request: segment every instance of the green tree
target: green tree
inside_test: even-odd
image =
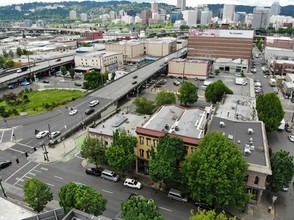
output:
[[[48,185],[36,179],[30,179],[26,181],[24,185],[24,201],[26,201],[33,210],[39,213],[43,210],[47,203],[53,200],[53,195]]]
[[[101,215],[106,208],[107,201],[101,194],[96,192],[92,187],[74,183],[73,184],[72,182],[62,186],[58,195],[59,197],[59,205],[64,208],[64,209],[66,213],[70,211],[73,208],[80,210],[89,214],[92,214],[96,216]]]
[[[136,107],[136,112],[143,114],[152,114],[154,111],[154,101],[150,100],[143,96],[139,97],[136,97],[135,101],[134,102],[134,103]]]
[[[180,100],[181,105],[185,105],[185,106],[189,103],[193,103],[197,102],[198,98],[197,91],[197,87],[191,82],[186,81],[184,84],[183,83],[179,89],[179,94],[177,95],[179,102]]]
[[[81,153],[82,157],[86,158],[90,163],[94,163],[98,169],[98,165],[105,164],[107,161],[105,157],[106,147],[106,146],[103,140],[98,138],[92,138],[89,136],[87,136],[84,140],[84,141],[81,147]]]
[[[175,182],[175,180],[179,179],[179,161],[183,159],[185,151],[184,145],[182,139],[175,137],[170,137],[166,135],[158,141],[158,146],[154,147],[151,152],[151,158],[152,158],[149,162],[149,174],[152,179],[156,181],[162,181],[167,184]],[[157,153],[154,153],[154,148],[157,148]]]
[[[154,201],[155,200],[139,197],[141,196],[131,196],[126,202],[122,201],[121,204],[121,219],[124,220],[164,220],[163,216],[158,210]]]
[[[225,213],[224,211],[217,215],[217,213],[213,210],[202,210],[198,209],[197,213],[190,218],[190,220],[236,220],[236,217],[226,217]],[[192,214],[194,214],[193,211]]]
[[[11,50],[10,49],[8,53],[10,58],[13,58],[14,56],[14,52]]]
[[[245,184],[244,180],[248,166],[237,145],[230,140],[220,132],[210,132],[212,133],[207,133],[200,143],[198,148],[184,164],[182,171],[183,177],[183,183],[187,184],[187,188],[193,200],[196,201],[203,202],[218,209],[219,208],[224,209],[229,206],[233,206],[239,208],[244,208],[250,198],[250,195],[245,193]]]
[[[7,67],[13,67],[14,65],[14,61],[11,59],[7,59],[5,63]]]
[[[0,65],[2,68],[5,63],[5,58],[2,56],[0,56]]]
[[[74,79],[75,75],[75,70],[72,68],[70,68],[69,71],[69,73],[72,79]]]
[[[17,56],[19,56],[20,57],[23,53],[21,48],[19,47],[18,46],[16,52]]]
[[[213,83],[209,84],[205,90],[205,97],[206,101],[214,104],[222,100],[224,94],[233,94],[233,91],[228,88],[222,81],[223,80],[219,80]]]
[[[273,153],[271,157],[271,161],[272,175],[267,177],[267,182],[269,183],[269,187],[272,192],[275,192],[282,191],[284,187],[288,187],[290,184],[294,174],[294,165],[293,156],[290,155],[289,152],[283,151],[281,149],[281,151]]]
[[[134,150],[136,146],[137,141],[136,137],[126,133],[126,131],[122,131],[120,134],[118,130],[116,130],[113,134],[113,141],[111,145],[106,151],[106,157],[108,161],[109,164],[116,170],[124,172],[130,169],[135,160],[136,156],[135,158]]]
[[[175,104],[176,102],[176,96],[173,92],[165,91],[159,91],[161,92],[157,93],[155,101],[155,105],[158,107],[163,106],[161,105],[171,104]]]
[[[180,28],[180,30],[184,30],[189,29],[189,26],[187,25],[181,25]]]
[[[285,113],[282,106],[278,96],[276,94],[272,93],[267,93],[263,95],[259,95],[256,100],[256,109],[258,113],[258,116],[259,120],[263,121],[265,125],[267,132],[272,132],[278,129],[279,126],[281,122],[284,117]]]
[[[61,66],[60,69],[61,72],[63,76],[65,76],[67,72],[67,68],[65,66]]]
[[[220,71],[219,69],[216,69],[215,72],[216,75],[219,75]]]
[[[106,77],[101,73],[97,71],[92,71],[84,74],[84,78],[85,82],[84,83],[84,87],[87,89],[93,89],[97,88],[102,85],[106,82]]]
[[[5,49],[1,51],[3,52],[2,53],[4,57],[4,58],[8,58],[9,56],[9,55]]]

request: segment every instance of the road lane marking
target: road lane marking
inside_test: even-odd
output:
[[[48,183],[46,184],[53,187],[55,187],[55,185]]]
[[[172,210],[162,207],[157,207],[159,208],[166,211],[172,212]]]
[[[42,167],[40,169],[45,171],[49,171],[47,170],[49,169]]]
[[[3,139],[4,133],[6,131],[2,131],[1,140],[0,138],[0,142],[1,144]]]
[[[12,148],[11,146],[10,148],[8,149],[19,153],[24,154],[24,152],[22,151],[17,150]],[[29,153],[28,155],[30,155]]]
[[[33,176],[36,176],[36,174],[31,172],[29,173],[27,173]]]
[[[21,142],[17,143],[18,144],[22,146],[24,146],[30,148],[35,148],[26,144],[20,143]]]
[[[42,172],[38,170],[34,170],[34,172],[42,173]]]
[[[54,177],[59,179],[63,179],[63,178],[58,176],[54,176]]]
[[[105,190],[101,190],[104,192],[111,194],[113,194],[113,192]]]
[[[13,141],[14,128],[13,130],[12,128],[11,133],[11,139],[9,140]]]
[[[19,178],[21,179],[17,181],[14,185],[15,185],[29,173],[41,164],[38,164],[30,170],[24,175],[22,176],[24,177]]]
[[[25,144],[27,145],[34,140],[31,140],[26,143]]]
[[[20,168],[16,171],[3,182],[6,182],[13,176],[27,165],[32,162],[30,160],[29,162],[24,165],[24,166]]]

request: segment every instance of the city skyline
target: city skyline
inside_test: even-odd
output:
[[[242,0],[225,0],[220,4],[230,4],[241,5],[262,6],[269,6],[274,2],[277,0],[269,0],[262,2],[258,0],[250,0],[246,1]],[[188,8],[189,7],[195,7],[199,4],[219,4],[221,3],[217,0],[200,0],[196,2],[197,1],[191,0],[187,0],[186,4]],[[32,3],[37,2],[46,2],[49,4],[51,3],[62,2],[62,0],[14,0],[13,3],[14,4]],[[294,5],[294,0],[281,0],[277,2],[279,2],[281,6],[292,5]],[[175,5],[177,4],[177,0],[158,0],[155,2],[160,2]],[[0,6],[12,5],[11,4],[10,2],[5,2],[2,0],[0,0]],[[138,0],[136,2],[152,2],[155,0]],[[76,1],[78,0],[67,0],[67,2],[70,1],[74,2],[74,1],[78,2]],[[105,2],[104,0],[100,0],[96,2],[102,1],[100,2]],[[79,2],[85,1],[83,0],[78,1]],[[128,0],[132,2],[134,1],[132,0]]]

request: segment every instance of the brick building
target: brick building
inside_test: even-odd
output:
[[[103,38],[103,33],[102,31],[98,32],[94,31],[96,32],[87,31],[82,33],[81,32],[80,37],[86,40],[90,40],[101,39]]]

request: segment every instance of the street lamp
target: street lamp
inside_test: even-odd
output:
[[[2,184],[2,179],[0,175],[0,185],[4,196],[7,198],[7,196],[5,192]]]

